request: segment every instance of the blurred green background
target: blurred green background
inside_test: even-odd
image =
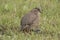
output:
[[[0,40],[60,40],[60,0],[0,0]],[[40,27],[41,33],[40,34],[36,34],[32,33],[32,35],[28,35],[30,36],[24,34],[19,31],[20,29],[20,21],[23,15],[24,15],[34,8],[36,7],[41,7],[42,11],[40,18],[41,18],[40,21]]]

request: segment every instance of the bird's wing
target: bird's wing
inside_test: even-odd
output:
[[[35,19],[36,19],[36,14],[35,16],[32,12],[32,15],[31,13],[26,15],[22,18],[21,23],[22,25],[27,24],[32,24]]]

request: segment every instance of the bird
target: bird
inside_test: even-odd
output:
[[[33,8],[33,9],[23,16],[21,20],[21,25],[20,23],[21,27],[20,28],[22,32],[27,33],[32,33],[30,32],[34,30],[35,32],[35,30],[38,31],[40,30],[38,28],[40,27],[38,27],[40,19],[41,10],[38,8]],[[39,30],[36,30],[37,29]]]

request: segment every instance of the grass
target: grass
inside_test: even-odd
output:
[[[60,1],[58,0],[0,0],[0,40],[60,40]],[[20,21],[22,16],[27,13],[32,9],[36,7],[41,7],[42,11],[40,22],[40,26],[41,32],[40,34],[36,34],[32,33],[32,35],[26,34],[28,35],[25,35],[19,31],[20,29]]]

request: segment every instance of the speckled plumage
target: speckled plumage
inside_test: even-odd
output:
[[[39,16],[40,12],[40,9],[39,8],[35,8],[33,9],[28,13],[23,16],[21,20],[21,31],[29,33],[29,31],[30,33],[32,29],[36,29],[38,27],[39,23],[39,18],[40,14]]]

